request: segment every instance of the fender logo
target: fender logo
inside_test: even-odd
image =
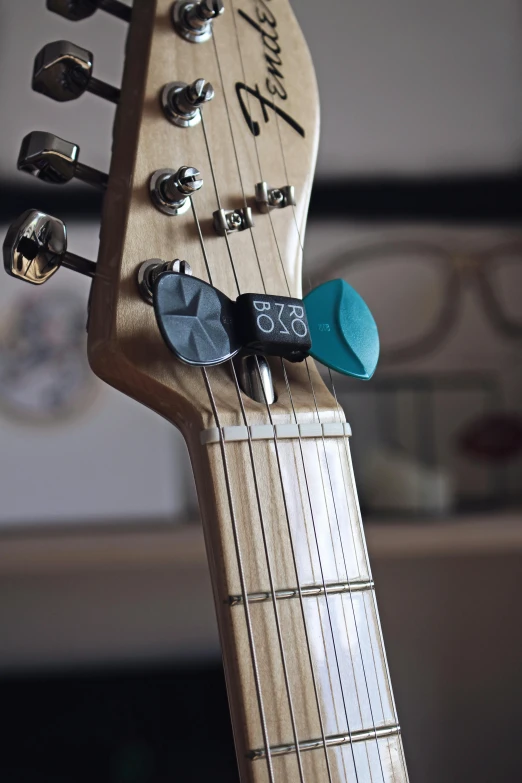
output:
[[[278,96],[283,101],[287,100],[288,94],[284,84],[283,64],[277,29],[277,19],[266,4],[271,0],[257,0],[256,7],[257,20],[252,18],[242,10],[238,8],[238,14],[260,34],[265,51],[264,56],[267,63],[267,74],[265,82],[266,88],[271,98],[266,97],[262,94],[258,85],[253,88],[241,82],[236,82],[236,92],[244,118],[250,130],[254,136],[260,136],[260,124],[252,119],[248,106],[249,100],[245,101],[243,93],[245,92],[253,97],[258,101],[262,111],[264,122],[268,123],[270,118],[268,112],[268,108],[279,116],[303,137],[305,137],[305,130],[290,115],[275,104],[275,100]]]

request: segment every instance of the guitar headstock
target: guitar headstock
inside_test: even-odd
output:
[[[187,434],[211,424],[212,408],[201,369],[179,361],[169,348],[150,302],[158,273],[165,270],[191,273],[234,301],[240,294],[255,293],[300,298],[302,246],[318,141],[319,119],[317,88],[309,53],[288,0],[177,0],[135,0],[130,20],[122,90],[98,81],[92,53],[62,40],[45,47],[36,57],[33,87],[58,101],[71,100],[88,91],[117,103],[109,178],[81,162],[78,146],[47,133],[34,133],[24,139],[18,167],[51,182],[65,182],[75,176],[105,190],[99,254],[95,268],[67,251],[64,226],[37,213],[26,215],[13,227],[3,252],[7,270],[32,282],[44,282],[62,264],[94,276],[90,302],[88,352],[92,369],[104,380],[176,423]],[[209,370],[213,394],[224,423],[238,423],[239,404],[229,361]],[[116,0],[48,0],[48,8],[76,22],[100,9],[125,19],[129,8]],[[279,361],[272,362],[278,400],[273,407],[273,417],[289,410]],[[306,368],[289,364],[289,373],[297,382],[295,402],[299,402],[299,384],[308,385]],[[244,397],[252,419],[266,420],[265,406]]]

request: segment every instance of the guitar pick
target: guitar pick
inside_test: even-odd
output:
[[[370,379],[375,371],[379,356],[379,338],[376,323],[368,307],[360,295],[347,283],[342,278],[325,283],[312,290],[304,299],[312,341],[311,356],[321,363],[343,374],[366,380]]]
[[[233,357],[242,348],[234,327],[236,305],[227,296],[204,281],[189,275],[165,272],[158,276],[154,285],[153,299],[156,318],[163,337],[167,345],[182,362],[198,366],[210,366],[220,364]]]

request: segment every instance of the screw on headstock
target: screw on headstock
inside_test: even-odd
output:
[[[94,277],[97,264],[67,251],[67,234],[65,224],[58,219],[36,210],[29,210],[21,215],[9,228],[3,246],[4,268],[9,275],[36,285],[43,284],[62,266],[87,276]]]
[[[190,84],[183,82],[172,82],[165,85],[161,93],[161,102],[164,113],[168,120],[174,124],[183,127],[191,127],[201,122],[201,106],[213,99],[215,93],[212,85],[201,77]]]
[[[131,21],[132,8],[119,0],[47,0],[47,9],[73,21],[80,21],[93,15],[97,9],[103,10],[124,21],[129,22]]]
[[[70,142],[64,140],[53,134],[37,131],[33,131],[23,139],[17,163],[17,168],[38,178],[48,183],[63,184],[75,178],[100,189],[106,189],[108,180],[107,175],[82,163],[78,160],[80,150],[78,146]]]
[[[183,214],[190,208],[190,197],[196,193],[203,185],[203,179],[199,170],[193,167],[183,166],[176,171],[172,169],[161,169],[153,173],[150,182],[150,195],[155,206],[163,213],[171,216]]]
[[[119,89],[93,77],[93,56],[91,52],[67,41],[57,41],[48,44],[41,49],[35,59],[32,84],[33,89],[59,102],[64,102],[76,99],[86,91],[90,92],[114,103],[119,101],[120,93]]]
[[[209,40],[212,36],[212,28],[214,20],[220,16],[224,11],[224,7],[223,0],[176,0],[172,7],[172,17],[174,26],[177,32],[185,39],[194,43],[200,43]]]

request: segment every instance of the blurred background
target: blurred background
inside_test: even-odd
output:
[[[510,783],[522,779],[522,757],[518,735],[522,694],[520,601],[522,593],[522,209],[522,9],[518,0],[352,0],[293,0],[317,69],[322,107],[322,139],[305,250],[305,282],[342,276],[366,297],[380,328],[384,359],[369,385],[336,377],[337,392],[352,424],[354,460],[412,783]],[[93,379],[86,365],[84,332],[88,284],[65,273],[36,294],[4,275],[0,289],[0,697],[7,723],[2,734],[0,777],[7,782],[97,780],[101,783],[158,783],[169,780],[237,779],[211,595],[190,467],[182,438],[160,418]],[[15,171],[21,137],[33,129],[47,130],[79,144],[86,164],[108,171],[113,108],[89,96],[72,105],[52,103],[29,89],[33,55],[49,40],[70,39],[94,52],[97,77],[118,85],[122,72],[126,25],[102,13],[76,26],[45,10],[44,0],[0,1],[0,223],[3,231],[21,211],[36,206],[67,221],[71,250],[94,259],[97,253],[100,201],[87,187],[50,188]],[[208,754],[196,753],[200,736],[205,736]]]

